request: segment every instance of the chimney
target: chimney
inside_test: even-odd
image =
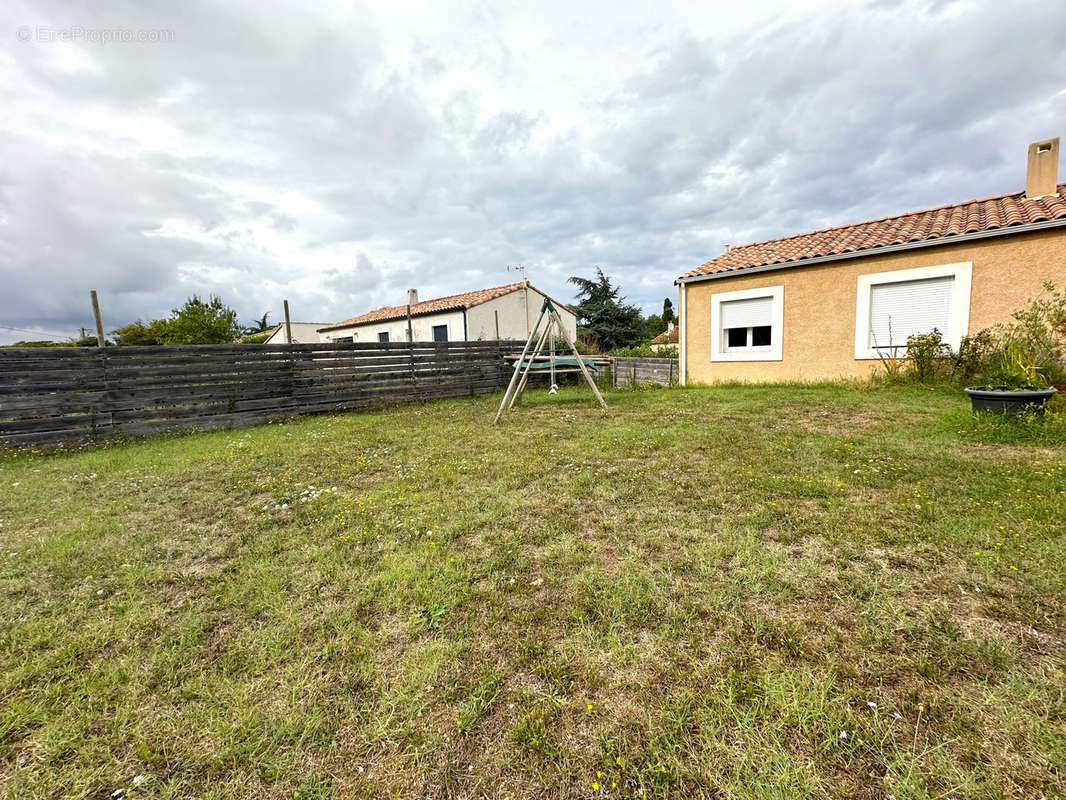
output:
[[[1029,200],[1057,193],[1059,142],[1059,137],[1030,144],[1028,150],[1027,172],[1025,197]]]
[[[417,305],[419,301],[418,298],[418,290],[413,288],[408,290],[407,297],[407,305],[412,306]]]

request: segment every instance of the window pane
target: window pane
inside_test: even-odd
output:
[[[771,326],[766,326],[757,326],[752,328],[752,346],[771,346]]]
[[[389,334],[386,330],[378,333],[378,342],[389,342]]]
[[[747,328],[730,328],[726,330],[727,338],[727,346],[731,348],[747,346]]]
[[[436,325],[432,327],[433,341],[438,342],[448,342],[448,330],[447,325]]]

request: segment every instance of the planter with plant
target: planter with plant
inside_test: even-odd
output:
[[[968,368],[980,383],[963,390],[970,396],[973,410],[1012,414],[1032,412],[1042,413],[1049,399],[1058,393],[1054,385],[1066,379],[1066,296],[1050,284],[1045,284],[1045,293],[1033,300],[1027,308],[1015,312],[1011,322],[979,333],[965,341],[960,349],[959,358],[969,349]]]

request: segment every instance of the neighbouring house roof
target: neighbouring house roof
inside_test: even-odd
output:
[[[665,331],[652,339],[650,344],[655,345],[659,345],[678,344],[679,340],[679,326],[675,325],[672,330]]]
[[[243,336],[236,340],[240,343],[243,343],[253,338],[258,338],[264,336],[268,337],[274,334],[282,325],[277,325],[272,328],[269,328],[265,330]]]
[[[1019,226],[1066,219],[1066,184],[1060,184],[1056,194],[1030,199],[1022,191],[811,232],[735,247],[680,277],[679,281],[776,265],[787,266],[794,262],[845,254],[859,256],[887,247],[913,245],[928,242],[949,244],[953,237],[989,232],[1012,233]]]
[[[410,307],[412,317],[430,314],[469,309],[521,289],[526,285],[522,282],[510,284],[433,299],[417,303]],[[375,322],[382,322],[405,318],[407,314],[407,305],[401,305],[379,309],[339,322],[322,327],[319,331],[335,330]],[[549,297],[559,308],[570,311],[567,306]],[[531,285],[530,289],[544,297],[548,296]]]

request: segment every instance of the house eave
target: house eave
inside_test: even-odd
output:
[[[912,242],[906,242],[866,249],[777,263],[680,278],[674,281],[674,285],[684,285],[711,280],[743,276],[751,274],[816,265],[837,261],[854,259],[991,238],[1066,227],[1066,218],[1062,218],[994,229]]]

